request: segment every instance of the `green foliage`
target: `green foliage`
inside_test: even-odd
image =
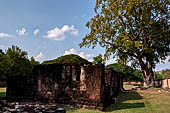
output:
[[[59,57],[57,59],[46,61],[45,61],[41,64],[47,64],[60,63],[90,63],[85,59],[84,59],[77,55],[71,54],[69,55],[67,55]]]
[[[154,72],[154,80],[164,79],[163,78],[163,76],[158,72]]]
[[[17,46],[13,46],[7,50],[6,53],[2,54],[1,53],[0,68],[0,75],[3,75],[3,78],[5,78],[9,76],[27,76],[31,74],[32,70],[32,66],[29,61],[27,56],[27,52],[23,51],[18,47]]]
[[[34,57],[31,57],[30,61],[31,65],[36,65],[41,64],[39,62],[34,59]]]
[[[164,77],[169,77],[170,75],[170,69],[165,69],[167,70],[162,70],[161,75]]]
[[[170,77],[170,69],[167,69],[165,70],[154,72],[155,77],[154,75],[154,80],[165,79],[163,78]]]
[[[151,84],[153,76],[153,69],[157,63],[161,61],[166,59],[166,56],[170,55],[170,20],[169,22],[170,14],[170,4],[169,0],[96,0],[96,5],[94,9],[96,14],[86,25],[90,29],[90,33],[85,36],[80,46],[81,47],[85,46],[94,48],[98,44],[105,49],[105,58],[109,58],[109,56],[117,57],[119,63],[125,64],[128,62],[132,62],[132,65],[140,67],[144,77],[146,85]]]
[[[112,64],[109,65],[105,67],[108,68],[106,69],[113,68],[116,72],[120,72],[123,73],[125,77],[125,81],[143,81],[142,74],[142,72],[140,70],[134,69],[126,65],[123,65],[116,63]]]
[[[4,74],[5,64],[4,66],[5,62],[4,61],[5,55],[2,51],[1,49],[0,51],[0,79],[5,79],[5,72]]]
[[[156,63],[160,61],[159,59],[164,59],[170,52],[170,24],[169,20],[170,16],[170,11],[169,7],[170,3],[166,0],[111,0],[105,1],[107,0],[96,0],[96,5],[95,9],[96,15],[88,22],[87,22],[86,26],[91,29],[90,33],[86,35],[83,39],[83,41],[80,45],[80,47],[85,46],[90,46],[94,47],[98,44],[106,49],[105,58],[111,55],[115,55],[123,62],[128,61],[132,59],[137,59],[138,56],[144,58],[149,57],[153,61],[152,64]]]
[[[99,54],[99,55],[93,58],[93,62],[91,63],[96,64],[105,64],[104,59],[103,59],[101,54]]]

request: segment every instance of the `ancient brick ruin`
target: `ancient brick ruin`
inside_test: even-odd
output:
[[[114,103],[114,99],[116,98],[123,87],[123,79],[121,74],[116,72],[112,69],[105,70],[105,69],[104,65],[81,64],[50,64],[48,65],[36,65],[34,68],[33,73],[34,73],[33,77],[28,77],[30,78],[25,77],[17,78],[14,77],[7,80],[7,93],[6,97],[11,100],[12,98],[33,99],[39,100],[50,103],[55,103],[59,105],[68,105],[79,108],[93,109],[97,109],[102,111],[109,105]]]

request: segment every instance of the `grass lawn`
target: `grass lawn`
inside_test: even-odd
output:
[[[6,95],[6,88],[0,88],[0,97],[5,97]]]
[[[159,88],[151,88],[149,89],[137,91],[125,91],[120,94],[120,97],[117,103],[112,105],[107,109],[106,113],[170,113],[170,93],[166,92],[162,90],[160,91],[162,92],[158,92]],[[67,113],[102,113],[102,112],[90,110],[80,109],[67,109]],[[131,86],[128,86],[126,87],[130,89]],[[134,89],[134,86],[133,87]]]
[[[135,88],[141,86],[142,88],[142,85],[138,84],[134,85],[124,85],[124,89],[128,90],[132,90],[130,89]]]

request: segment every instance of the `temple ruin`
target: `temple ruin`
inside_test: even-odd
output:
[[[72,64],[66,63],[64,64],[58,63],[54,64],[44,65],[38,65],[34,66],[33,73],[34,74],[30,77],[12,77],[8,78],[7,83],[7,89],[6,98],[9,100],[22,99],[22,100],[26,99],[39,100],[45,102],[51,103],[55,103],[58,105],[67,105],[72,106],[77,108],[94,109],[102,111],[107,107],[112,104],[115,103],[115,97],[116,99],[123,86],[123,75],[120,73],[115,72],[113,69],[105,69],[104,65],[81,64]]]

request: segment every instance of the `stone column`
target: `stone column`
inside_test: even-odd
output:
[[[65,80],[65,75],[66,77],[65,73],[66,75],[66,70],[65,66],[63,66],[62,71],[62,81]]]
[[[76,81],[77,77],[76,69],[75,66],[72,66],[72,81]]]
[[[86,91],[86,79],[85,70],[84,66],[81,66],[81,70],[80,79],[80,91]]]
[[[38,80],[38,91],[41,91],[41,80]]]

